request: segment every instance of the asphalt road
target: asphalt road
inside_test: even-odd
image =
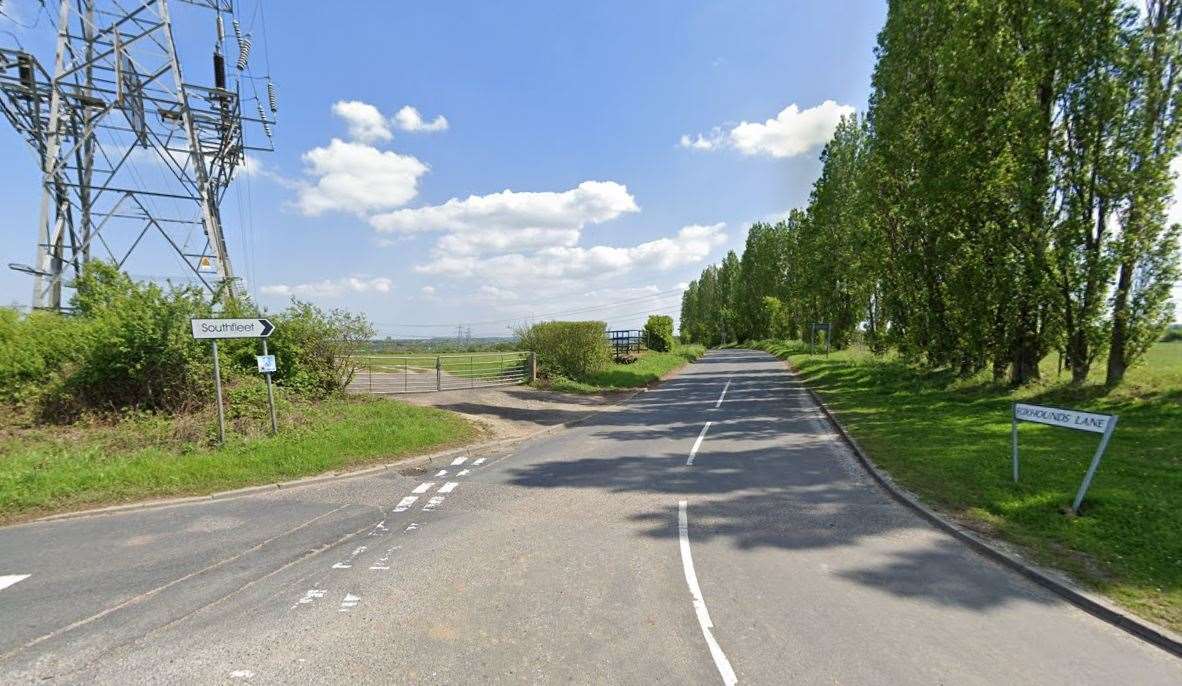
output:
[[[0,682],[120,683],[424,683],[829,684],[1182,684],[1182,661],[1092,618],[1024,579],[980,557],[885,496],[860,469],[796,381],[769,355],[744,350],[710,354],[676,378],[630,401],[626,408],[501,453],[472,454],[459,464],[349,479],[248,497],[0,529]]]

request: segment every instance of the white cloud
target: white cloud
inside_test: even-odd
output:
[[[552,247],[574,247],[585,225],[605,222],[639,209],[625,186],[616,182],[586,181],[575,188],[560,192],[515,192],[511,190],[463,199],[454,198],[440,205],[400,210],[370,217],[370,223],[381,233],[444,232],[437,245],[439,252],[459,256],[529,251]]]
[[[327,210],[347,211],[359,214],[390,209],[401,206],[416,196],[418,179],[430,168],[415,157],[377,149],[365,144],[344,141],[334,138],[327,147],[313,148],[303,154],[309,175],[316,177],[315,184],[301,184],[297,205],[304,215],[315,216]]]
[[[447,119],[442,115],[438,115],[430,122],[425,122],[419,111],[413,106],[403,106],[395,115],[393,119],[396,125],[402,130],[410,132],[435,132],[448,130],[449,126]]]
[[[260,290],[264,295],[307,297],[338,297],[347,293],[390,293],[393,283],[391,279],[384,277],[351,276],[333,280],[327,279],[313,282],[291,285],[281,284],[262,286]]]
[[[519,295],[515,292],[487,284],[480,286],[479,293],[491,300],[508,301],[513,301],[518,299]]]
[[[426,296],[433,296],[437,293],[435,287],[429,285],[421,287],[421,293]]]
[[[465,199],[452,198],[441,205],[399,210],[371,217],[370,222],[379,232],[404,233],[437,231],[460,233],[477,231],[578,230],[589,223],[600,223],[639,209],[625,186],[616,182],[586,181],[573,189],[561,192],[517,192],[509,190],[482,196],[470,196]]]
[[[393,135],[386,120],[376,106],[363,102],[355,100],[351,101],[338,101],[332,107],[332,113],[344,120],[348,128],[350,138],[363,143],[371,143],[390,140]]]
[[[725,223],[711,225],[691,225],[683,227],[674,237],[663,238],[628,247],[602,246],[553,246],[538,250],[529,255],[514,253],[485,258],[474,256],[457,256],[437,251],[434,261],[416,266],[417,272],[457,277],[478,277],[494,283],[517,285],[537,285],[542,278],[548,280],[621,274],[639,268],[653,268],[664,271],[701,262],[716,248],[726,242]]]
[[[717,127],[708,134],[682,135],[679,144],[683,147],[699,150],[713,150],[727,146],[732,147],[746,155],[765,155],[777,158],[786,158],[802,154],[825,143],[831,138],[840,118],[854,113],[853,107],[828,100],[812,108],[801,111],[796,104],[791,104],[780,112],[777,116],[762,123],[744,121],[726,131]]]

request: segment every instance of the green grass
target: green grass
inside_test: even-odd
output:
[[[351,398],[290,406],[278,435],[230,436],[222,448],[210,447],[204,437],[209,432],[209,417],[168,419],[148,417],[130,419],[111,426],[41,428],[0,431],[0,521],[13,521],[51,512],[158,497],[199,494],[296,478],[410,455],[474,440],[479,432],[475,426],[454,413],[382,399]]]
[[[877,358],[860,349],[810,356],[800,343],[764,342],[760,346],[795,364],[876,462],[902,484],[971,527],[1027,547],[1038,561],[1059,567],[1141,615],[1176,630],[1182,630],[1182,342],[1157,344],[1120,387],[1107,392],[1100,383],[1103,368],[1095,369],[1096,380],[1079,389],[1070,388],[1057,374],[1055,358],[1044,361],[1042,382],[1017,390],[996,386],[983,377],[961,381],[948,372],[919,369],[893,357]],[[1120,421],[1078,518],[1064,515],[1061,510],[1071,502],[1098,442],[1098,435],[1027,423],[1020,425],[1021,481],[1014,485],[1010,472],[1011,403],[1017,400],[1117,414]]]
[[[578,380],[559,377],[543,382],[546,387],[561,392],[589,394],[638,388],[658,380],[667,374],[696,359],[704,353],[704,347],[699,345],[679,345],[669,352],[644,351],[637,360],[629,364],[614,363],[605,369]]]

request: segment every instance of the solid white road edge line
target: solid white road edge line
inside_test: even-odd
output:
[[[708,421],[704,426],[692,447],[686,462],[687,467],[693,465],[694,458],[697,453],[712,422]]]
[[[30,576],[30,574],[14,574],[12,575],[0,575],[0,591],[22,581]]]
[[[737,677],[728,659],[715,639],[712,632],[713,625],[703,598],[694,567],[689,543],[688,532],[687,501],[681,500],[679,504],[679,538],[681,557],[686,582],[690,591],[695,612],[712,657],[725,685],[731,686],[737,683]]]
[[[719,408],[728,390],[731,383],[731,378],[728,378],[726,383],[715,405],[715,409]]]

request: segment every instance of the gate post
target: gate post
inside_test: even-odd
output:
[[[529,378],[531,384],[537,381],[537,361],[536,352],[532,351],[529,354],[528,362],[529,370]]]
[[[442,391],[442,370],[441,357],[437,356],[436,361],[436,371],[437,391]]]

